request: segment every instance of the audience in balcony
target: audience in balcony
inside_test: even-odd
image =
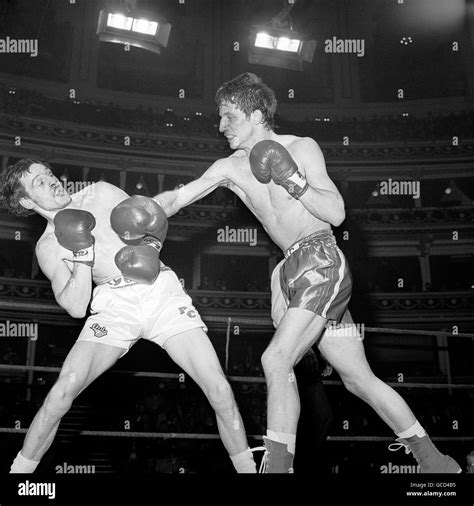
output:
[[[134,109],[127,109],[113,102],[106,104],[77,100],[59,100],[48,97],[36,91],[9,87],[0,85],[0,106],[7,114],[33,116],[113,128],[130,129],[146,136],[149,132],[188,137],[220,138],[217,116],[209,117],[199,112],[195,112],[185,116],[178,116],[170,106],[160,113],[151,108],[140,105]],[[367,118],[346,118],[342,119],[315,117],[298,122],[279,116],[276,121],[280,133],[292,132],[297,135],[313,137],[322,142],[340,142],[343,137],[348,136],[351,142],[361,142],[410,141],[423,140],[427,141],[450,140],[454,132],[461,137],[471,137],[474,130],[474,110],[443,114],[428,112],[426,117],[384,115]]]

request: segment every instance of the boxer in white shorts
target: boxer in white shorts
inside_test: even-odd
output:
[[[168,338],[191,329],[201,329],[207,332],[207,328],[194,306],[190,297],[183,289],[181,283],[175,273],[168,267],[162,264],[158,279],[151,285],[147,285],[131,280],[125,280],[121,277],[113,279],[98,286],[94,289],[91,305],[91,315],[87,320],[77,341],[100,342],[125,349],[122,356],[141,338],[151,341],[164,348]]]
[[[58,378],[32,422],[21,449],[11,465],[11,473],[32,473],[52,443],[60,422],[78,395],[101,374],[111,367],[141,337],[161,345],[170,356],[201,388],[215,411],[220,436],[237,472],[256,473],[255,463],[249,450],[242,420],[231,389],[224,375],[215,351],[205,332],[205,326],[173,271],[161,263],[159,255],[167,230],[167,217],[155,200],[140,196],[130,197],[122,190],[102,181],[70,196],[47,164],[35,159],[23,159],[3,171],[0,178],[0,202],[9,212],[21,216],[36,213],[47,219],[47,226],[36,246],[36,254],[40,268],[49,279],[57,302],[74,318],[84,318],[91,298],[93,282],[97,285],[92,296],[91,313],[78,339],[66,357]]]

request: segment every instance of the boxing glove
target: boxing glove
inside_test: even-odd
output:
[[[143,196],[133,196],[126,199],[120,203],[112,210],[110,220],[113,230],[126,242],[131,242],[137,244],[137,241],[148,235],[155,237],[162,244],[166,237],[168,226],[168,221],[165,213],[161,207],[154,199]]]
[[[252,149],[249,156],[249,162],[251,170],[254,175],[261,183],[268,184],[271,179],[276,184],[283,187],[294,198],[298,199],[305,193],[309,186],[304,176],[299,172],[297,164],[292,158],[290,154],[282,145],[275,141],[269,140],[264,140],[257,143]]]
[[[124,278],[131,279],[144,284],[153,284],[159,275],[161,262],[159,257],[161,248],[161,243],[156,239],[150,236],[143,238],[142,244],[126,246],[119,250],[115,256],[115,262],[122,274]]]
[[[73,262],[77,262],[92,266],[94,265],[94,245],[95,239],[91,232],[95,228],[96,222],[94,217],[90,212],[77,209],[65,209],[58,212],[54,218],[54,232],[59,244],[63,247],[73,252]]]

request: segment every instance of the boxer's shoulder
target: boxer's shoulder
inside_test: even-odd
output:
[[[101,213],[107,213],[112,208],[127,198],[129,196],[120,188],[104,181],[100,181],[91,185],[89,189],[80,195],[77,194],[73,196],[73,205],[81,209],[90,211],[96,216]]]
[[[227,157],[228,158],[222,159],[226,162],[225,165],[226,168],[230,174],[234,173],[232,169],[244,167],[248,167],[248,156],[244,150],[237,150]]]
[[[317,142],[313,139],[309,137],[303,137],[291,135],[278,135],[276,139],[274,139],[282,145],[289,151],[310,149],[318,146]]]
[[[92,187],[93,192],[95,197],[105,198],[110,197],[108,198],[120,197],[123,201],[124,197],[124,192],[118,187],[114,185],[104,181],[99,181],[94,183]],[[125,199],[126,197],[129,195],[125,195]]]
[[[217,159],[206,171],[203,176],[214,183],[218,183],[220,185],[228,184],[231,178],[233,163],[230,157]]]
[[[51,261],[51,257],[55,255],[54,254],[60,247],[55,236],[53,227],[48,225],[43,233],[38,240],[35,247],[35,252],[38,260],[45,258]]]

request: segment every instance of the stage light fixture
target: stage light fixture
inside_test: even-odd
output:
[[[306,40],[302,35],[293,29],[290,12],[296,3],[296,0],[294,0],[287,5],[269,22],[262,25],[252,25],[250,32],[250,45],[248,57],[249,64],[258,64],[293,70],[303,71],[303,61],[312,62],[316,46],[316,40]]]
[[[255,45],[257,47],[271,49],[276,49],[282,51],[287,51],[295,53],[299,51],[302,41],[297,39],[291,39],[285,36],[272,36],[267,33],[263,32],[259,32],[256,34]]]
[[[303,69],[303,61],[312,62],[316,46],[316,40],[304,40],[303,36],[294,30],[274,27],[254,25],[251,29],[250,42],[250,46],[248,58],[249,63],[302,71]]]
[[[98,21],[97,32],[100,41],[124,44],[144,49],[155,53],[160,54],[162,48],[167,47],[171,29],[171,24],[162,18],[156,18],[152,19],[143,13],[139,13],[135,11],[125,14],[107,9],[101,9]]]

